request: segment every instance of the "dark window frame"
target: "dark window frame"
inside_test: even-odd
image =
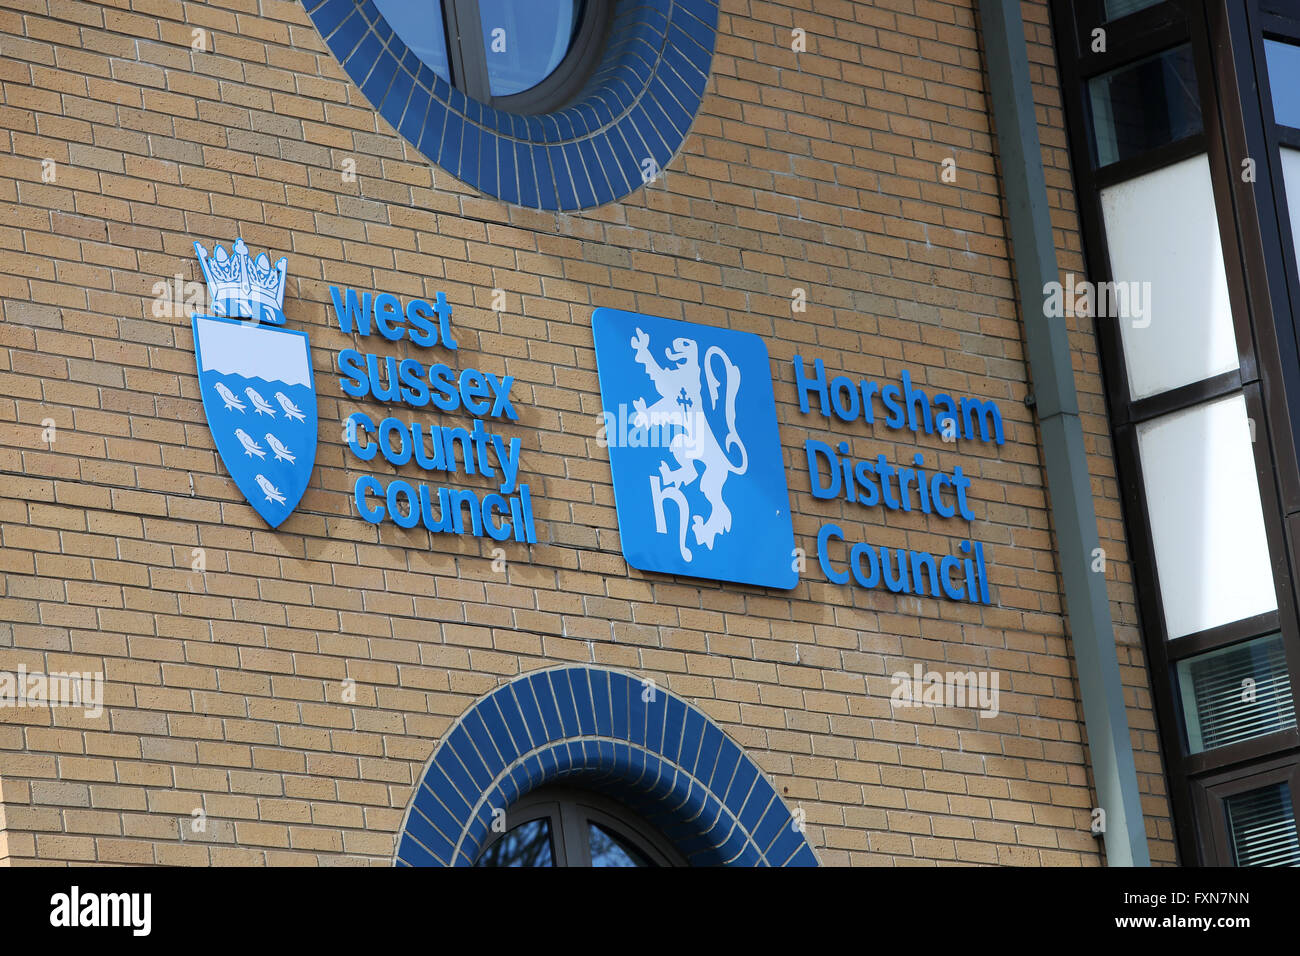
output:
[[[496,96],[491,94],[487,57],[478,0],[431,0],[439,9],[443,18],[452,85],[472,100],[499,110],[520,115],[535,115],[550,112],[566,105],[580,92],[594,69],[604,48],[611,18],[611,0],[586,0],[582,3],[575,35],[563,59],[549,75],[536,85],[512,95]]]
[[[1190,755],[1174,672],[1177,660],[1275,632],[1282,632],[1293,696],[1300,695],[1300,633],[1294,589],[1296,558],[1286,546],[1300,531],[1300,484],[1289,423],[1300,420],[1290,412],[1278,384],[1289,373],[1266,348],[1260,360],[1259,343],[1291,335],[1289,320],[1275,326],[1271,296],[1260,294],[1275,287],[1280,261],[1264,262],[1260,252],[1260,226],[1238,180],[1235,158],[1250,127],[1250,104],[1225,117],[1223,97],[1233,98],[1238,81],[1232,65],[1253,33],[1220,5],[1226,0],[1171,0],[1106,24],[1100,0],[1052,0],[1052,15],[1088,279],[1100,282],[1112,279],[1101,207],[1101,189],[1205,152],[1208,159],[1240,364],[1239,369],[1144,399],[1132,399],[1119,329],[1112,318],[1095,320],[1108,410],[1111,420],[1142,635],[1147,657],[1179,855],[1186,862],[1223,863],[1222,846],[1205,838],[1208,816],[1216,811],[1197,795],[1207,779],[1230,779],[1257,772],[1260,760],[1275,756],[1289,766],[1300,756],[1300,731],[1292,729]],[[1138,424],[1236,393],[1244,396],[1256,433],[1253,450],[1278,605],[1278,611],[1168,640],[1137,440]],[[1099,169],[1092,162],[1091,119],[1087,101],[1087,79],[1186,42],[1192,45],[1204,131]],[[1107,52],[1090,52],[1092,28],[1107,29]],[[1281,161],[1273,142],[1268,155],[1273,166]]]
[[[506,810],[504,831],[492,835],[479,852],[478,860],[492,847],[517,827],[537,819],[549,820],[554,867],[591,867],[588,822],[595,822],[629,843],[658,867],[687,866],[687,861],[666,837],[620,802],[595,792],[582,789],[548,785],[529,793]]]
[[[1212,850],[1210,860],[1219,865],[1236,865],[1236,855],[1228,828],[1226,802],[1231,797],[1279,783],[1288,784],[1294,818],[1300,823],[1300,763],[1292,757],[1283,757],[1253,765],[1248,770],[1235,769],[1207,776],[1194,782],[1194,800],[1198,810],[1198,827],[1201,843]]]

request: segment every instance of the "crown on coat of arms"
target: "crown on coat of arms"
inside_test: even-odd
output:
[[[277,325],[285,323],[282,305],[286,282],[287,258],[281,257],[273,266],[265,252],[252,259],[242,238],[237,238],[232,246],[233,256],[217,244],[211,257],[198,241],[194,244],[213,305],[214,315],[241,318],[251,318]]]

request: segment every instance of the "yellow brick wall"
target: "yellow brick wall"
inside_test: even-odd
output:
[[[387,864],[413,785],[442,733],[473,700],[513,674],[561,661],[594,662],[653,677],[716,718],[807,816],[809,840],[831,864],[996,863],[1098,865],[1089,775],[1014,293],[975,14],[969,0],[830,3],[724,0],[706,100],[684,147],[658,182],[619,203],[575,216],[525,211],[479,196],[424,160],[369,108],[294,0],[0,0],[0,536],[0,670],[105,672],[105,714],[32,708],[0,709],[0,862]],[[851,540],[948,552],[968,531],[963,523],[813,501],[801,444],[828,431],[798,413],[789,357],[797,351],[862,376],[895,379],[903,366],[932,387],[998,400],[1009,430],[1001,449],[922,436],[918,447],[974,474],[972,534],[988,551],[994,608],[830,586],[815,561],[792,593],[661,578],[628,570],[619,548],[607,454],[595,440],[600,408],[589,316],[599,305],[759,332],[769,344],[798,544],[813,554],[819,524],[836,518]],[[367,524],[354,513],[350,489],[360,469],[340,439],[345,415],[382,408],[341,395],[333,360],[352,341],[329,324],[329,284],[423,296],[447,292],[464,364],[514,377],[524,471],[534,490],[539,544],[505,543],[506,571],[492,570],[491,542]],[[290,259],[285,313],[312,338],[321,426],[316,472],[297,513],[272,533],[242,500],[215,453],[199,399],[188,316],[153,316],[153,285],[177,274],[201,281],[191,245],[235,238]],[[1093,333],[1087,319],[1072,329],[1076,372],[1153,859],[1174,857]],[[1061,269],[1083,269],[1046,4],[1024,3]],[[1000,716],[980,719],[973,710],[890,710],[890,674],[919,662],[927,669],[997,669],[1003,689]],[[911,455],[897,433],[841,428],[860,454]],[[807,53],[791,52],[791,28],[807,31]],[[791,312],[793,289],[807,290],[807,312]],[[491,310],[492,290],[507,290],[506,312]],[[956,160],[956,183],[939,177],[946,157]],[[362,345],[403,357],[410,345]]]

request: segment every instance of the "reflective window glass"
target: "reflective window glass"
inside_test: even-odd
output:
[[[629,841],[614,831],[590,820],[588,826],[591,866],[596,867],[649,867],[653,865],[647,857]]]
[[[449,81],[448,54],[441,5],[437,0],[374,0],[375,5],[383,17],[407,46],[442,79]]]
[[[1280,783],[1233,796],[1225,800],[1229,832],[1236,866],[1300,866],[1300,840],[1297,835],[1296,821],[1289,788],[1286,784]]]
[[[1287,198],[1287,205],[1293,240],[1293,248],[1300,257],[1300,150],[1284,147],[1280,149],[1283,172],[1284,186]],[[1297,268],[1300,269],[1300,261],[1297,261]]]
[[[1189,750],[1194,753],[1238,742],[1296,726],[1294,703],[1281,634],[1274,634],[1179,661],[1177,665],[1178,682],[1186,725]]]
[[[480,0],[479,8],[491,95],[505,96],[525,91],[539,84],[554,72],[568,52],[580,19],[582,4],[577,0],[529,0],[525,3],[512,0]]]
[[[1200,132],[1203,127],[1192,55],[1189,46],[1181,46],[1092,78],[1088,83],[1088,98],[1092,116],[1094,159],[1098,166],[1104,166]]]
[[[525,822],[507,832],[504,836],[486,849],[475,865],[483,867],[550,867],[555,866],[549,819],[542,818]]]
[[[1104,11],[1107,21],[1112,21],[1147,8],[1154,6],[1164,0],[1104,0]]]
[[[1300,45],[1265,39],[1264,47],[1275,118],[1280,125],[1300,128],[1300,98],[1296,95],[1300,87]]]

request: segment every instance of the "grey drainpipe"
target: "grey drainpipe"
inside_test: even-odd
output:
[[[1150,866],[1150,861],[1104,575],[1090,569],[1099,540],[1065,321],[1046,318],[1042,306],[1045,285],[1059,278],[1019,0],[978,0],[1005,196],[1009,215],[1014,264],[1054,524],[1098,806],[1105,811],[1105,849],[1110,866]]]

